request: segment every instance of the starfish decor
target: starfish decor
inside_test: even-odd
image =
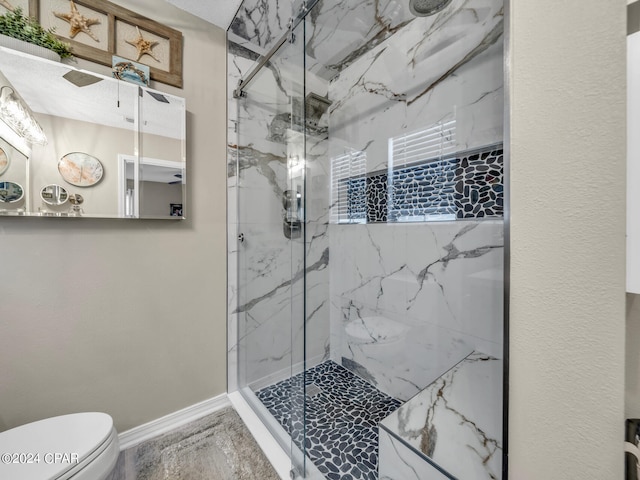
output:
[[[138,37],[136,40],[124,40],[129,44],[136,47],[138,55],[136,61],[139,61],[142,56],[146,54],[150,56],[157,61],[160,62],[153,53],[152,48],[160,42],[154,41],[149,41],[144,39],[138,27],[136,26]]]
[[[53,12],[54,15],[70,24],[70,38],[74,38],[79,32],[84,32],[97,42],[99,42],[99,40],[93,33],[90,28],[93,25],[101,23],[98,19],[89,19],[82,15],[78,10],[73,0],[70,0],[71,13],[65,13]]]

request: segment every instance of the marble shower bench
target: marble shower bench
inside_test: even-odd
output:
[[[502,460],[502,390],[503,386],[502,361],[476,351],[468,356],[403,405],[379,424],[379,480],[439,480],[443,479],[480,480],[501,478]]]

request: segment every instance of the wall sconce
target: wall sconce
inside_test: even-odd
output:
[[[11,87],[5,85],[0,90],[0,119],[2,120],[21,137],[30,142],[35,144],[44,145],[47,143],[47,139],[41,127],[36,120],[28,107],[17,96]]]

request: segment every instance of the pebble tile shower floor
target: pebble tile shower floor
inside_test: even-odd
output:
[[[300,447],[304,444],[307,455],[324,475],[331,480],[378,480],[378,423],[400,406],[401,402],[381,392],[345,368],[332,361],[327,361],[293,377],[258,391],[256,395]],[[307,402],[304,406],[302,385],[303,381],[307,388]],[[305,438],[303,427],[305,412],[307,429]]]

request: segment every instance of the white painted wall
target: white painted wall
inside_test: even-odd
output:
[[[3,218],[0,224],[0,263],[3,273],[0,324],[0,430],[49,416],[87,410],[105,411],[113,416],[120,432],[222,393],[226,388],[225,301],[226,240],[225,187],[225,32],[158,0],[118,1],[114,2],[184,32],[184,90],[153,83],[152,87],[187,98],[188,221],[154,221]],[[106,73],[108,69],[79,60],[79,67]]]
[[[624,371],[625,328],[624,318],[625,264],[625,87],[626,1],[581,0],[524,2],[511,0],[509,73],[511,105],[511,238],[510,433],[510,479],[623,479]]]

